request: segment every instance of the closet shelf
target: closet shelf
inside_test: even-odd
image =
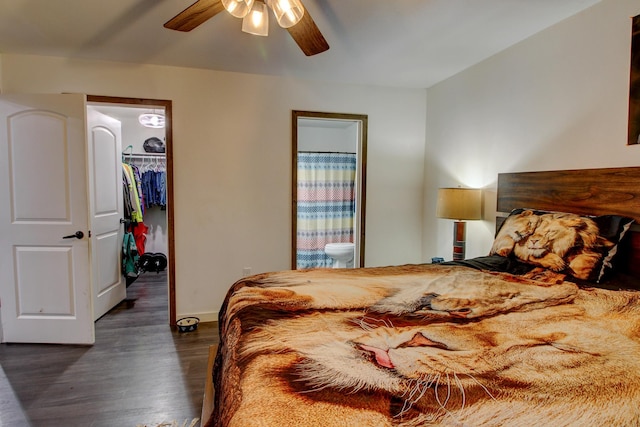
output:
[[[126,153],[128,154],[123,154],[123,156],[129,158],[129,157],[136,158],[152,157],[153,158],[162,158],[166,157],[166,153],[154,153],[134,154],[130,154]]]
[[[122,159],[123,162],[129,162],[133,161],[136,162],[149,160],[147,161],[162,162],[166,162],[166,155],[163,153],[147,153],[145,154],[123,154]]]

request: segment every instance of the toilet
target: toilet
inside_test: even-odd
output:
[[[334,260],[333,264],[333,268],[353,268],[354,252],[355,247],[354,243],[330,243],[325,245],[325,253],[329,256]]]

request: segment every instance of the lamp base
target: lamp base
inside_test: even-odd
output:
[[[466,223],[463,221],[454,221],[453,238],[453,261],[465,260],[466,238]]]

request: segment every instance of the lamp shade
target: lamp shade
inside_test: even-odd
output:
[[[299,0],[268,0],[268,4],[272,9],[279,25],[283,28],[289,28],[299,22],[302,18],[305,12],[304,8]]]
[[[253,5],[251,11],[243,18],[242,27],[242,31],[248,33],[261,36],[268,36],[268,29],[269,25],[267,5],[257,0]]]
[[[482,218],[481,207],[481,189],[457,188],[442,188],[438,190],[438,196],[436,213],[437,217],[460,220],[478,220]]]
[[[222,0],[223,5],[228,12],[232,15],[237,18],[244,18],[249,12],[253,6],[254,0]]]

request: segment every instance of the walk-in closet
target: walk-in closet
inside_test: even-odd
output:
[[[121,255],[122,275],[128,291],[127,296],[119,305],[127,305],[133,310],[137,304],[143,303],[145,293],[133,288],[150,286],[168,288],[167,275],[169,252],[168,242],[167,187],[167,167],[165,127],[163,126],[164,110],[144,107],[101,104],[90,104],[89,108],[121,122],[121,152],[118,161],[122,166],[122,236]]]

